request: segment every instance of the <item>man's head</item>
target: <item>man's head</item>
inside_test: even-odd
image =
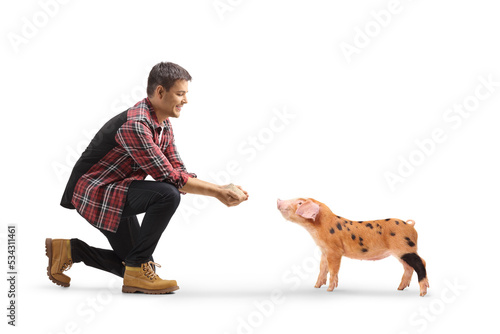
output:
[[[185,69],[178,65],[170,62],[161,62],[153,67],[149,75],[148,80],[147,93],[160,122],[169,117],[179,117],[182,106],[187,103],[188,81],[191,81],[191,76]]]

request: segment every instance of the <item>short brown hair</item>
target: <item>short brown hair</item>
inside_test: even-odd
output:
[[[191,81],[191,76],[185,69],[178,65],[170,62],[160,62],[154,66],[150,72],[148,79],[147,92],[149,97],[153,96],[154,92],[158,85],[162,86],[168,91],[174,84],[178,79],[184,80]]]

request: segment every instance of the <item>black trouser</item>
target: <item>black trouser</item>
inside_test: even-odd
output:
[[[109,250],[92,247],[78,239],[71,239],[71,255],[74,263],[83,262],[88,265],[123,277],[125,267],[123,266],[122,261],[128,266],[138,266],[153,259],[152,255],[159,240],[180,202],[180,194],[177,188],[171,184],[165,182],[149,181],[133,181],[129,187],[123,213],[116,233],[99,229],[107,238],[113,250]],[[140,226],[135,215],[146,212]]]

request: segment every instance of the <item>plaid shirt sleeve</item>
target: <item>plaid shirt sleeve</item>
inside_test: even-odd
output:
[[[147,125],[140,121],[134,120],[130,120],[123,124],[117,132],[115,139],[127,152],[139,166],[144,171],[158,181],[165,181],[175,185],[178,189],[183,187],[189,178],[193,176],[186,172],[181,160],[175,149],[174,145],[166,150],[168,156],[165,155],[160,148],[154,141],[154,134]]]
[[[175,169],[182,171],[187,173],[186,169],[182,160],[178,152],[177,148],[175,144],[175,140],[170,126],[169,131],[169,136],[171,139],[169,143],[164,152],[167,158]],[[188,173],[190,175],[193,177],[196,177],[196,174],[192,173]]]
[[[169,127],[169,132],[168,137],[172,138],[171,139],[168,145],[165,150],[165,154],[171,163],[174,168],[188,175],[193,178],[197,178],[197,175],[194,173],[188,173],[180,156],[178,152],[176,147],[172,129],[173,128]],[[181,194],[186,194],[186,193],[181,191]]]

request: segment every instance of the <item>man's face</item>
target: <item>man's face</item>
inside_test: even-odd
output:
[[[165,91],[165,89],[163,89],[157,94],[159,99],[158,100],[161,111],[162,116],[179,118],[182,106],[187,103],[188,81],[186,80],[177,80],[174,84],[169,91]]]

